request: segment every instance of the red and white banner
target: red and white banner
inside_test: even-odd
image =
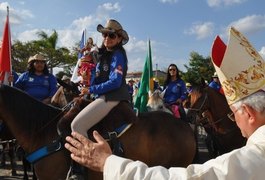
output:
[[[8,79],[11,74],[12,70],[11,61],[11,38],[10,34],[9,17],[9,11],[7,6],[7,15],[5,24],[3,34],[2,44],[0,52],[0,84],[4,83],[5,84],[9,84],[9,83]]]

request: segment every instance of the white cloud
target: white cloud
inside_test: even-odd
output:
[[[184,33],[187,34],[192,35],[196,35],[196,38],[200,40],[201,39],[207,38],[208,37],[212,35],[214,30],[214,24],[211,22],[205,22],[203,23],[194,23],[190,29],[185,31]]]
[[[99,6],[98,9],[101,10],[111,12],[120,12],[121,11],[121,7],[120,7],[119,3],[113,3],[115,4],[109,3],[104,3],[104,4]]]
[[[250,15],[252,16],[247,16],[231,23],[229,24],[227,29],[231,27],[232,26],[241,31],[241,32],[248,33],[256,32],[261,30],[265,29],[265,16],[259,15]]]
[[[162,3],[171,3],[169,4],[177,3],[179,1],[177,0],[158,0]]]
[[[265,59],[265,46],[263,47],[262,47],[260,51],[259,50],[259,54],[263,57],[261,58]]]
[[[213,7],[218,7],[223,5],[225,6],[229,6],[231,5],[244,3],[244,2],[248,0],[207,0],[208,6]]]
[[[5,19],[7,12],[7,5],[9,8],[9,15],[10,13],[9,17],[10,17],[9,19],[11,24],[22,24],[25,19],[29,18],[33,18],[34,16],[31,12],[31,11],[24,9],[16,9],[10,8],[10,6],[8,2],[2,2],[4,3],[0,3],[0,16],[2,20]]]

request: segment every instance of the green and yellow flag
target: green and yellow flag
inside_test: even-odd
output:
[[[148,44],[148,50],[146,58],[144,67],[141,78],[140,85],[135,102],[134,106],[138,109],[139,112],[147,112],[147,108],[146,106],[148,101],[149,95],[149,94],[153,92],[154,88],[153,74],[152,65],[151,45],[149,39]]]

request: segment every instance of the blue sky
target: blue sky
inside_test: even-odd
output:
[[[105,25],[107,19],[112,18],[118,20],[129,34],[130,40],[125,46],[127,52],[129,63],[129,72],[142,70],[147,52],[147,41],[150,37],[152,47],[153,69],[156,69],[156,63],[159,70],[165,70],[169,64],[173,63],[177,64],[182,71],[186,70],[183,65],[188,64],[191,52],[194,51],[205,57],[209,56],[212,43],[216,35],[220,35],[226,44],[227,40],[227,31],[230,26],[233,26],[243,33],[250,41],[255,48],[265,58],[265,1],[261,0],[121,0],[117,1],[89,0],[45,0],[41,1],[31,0],[10,0],[0,2],[0,34],[2,34],[6,13],[6,7],[8,4],[10,11],[10,17],[12,40],[18,39],[22,41],[26,41],[37,39],[36,32],[42,30],[50,34],[54,28],[59,34],[58,46],[72,47],[72,45],[80,40],[83,29],[87,29],[87,37],[91,36],[99,46],[102,40],[101,35],[96,30],[96,26],[99,24]]]

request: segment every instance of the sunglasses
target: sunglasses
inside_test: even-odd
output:
[[[35,62],[33,63],[38,64],[45,64],[45,61],[35,60]]]
[[[117,38],[117,34],[113,33],[102,33],[102,36],[105,38],[109,37],[111,39],[116,39]]]
[[[169,69],[169,71],[176,71],[176,69]]]

